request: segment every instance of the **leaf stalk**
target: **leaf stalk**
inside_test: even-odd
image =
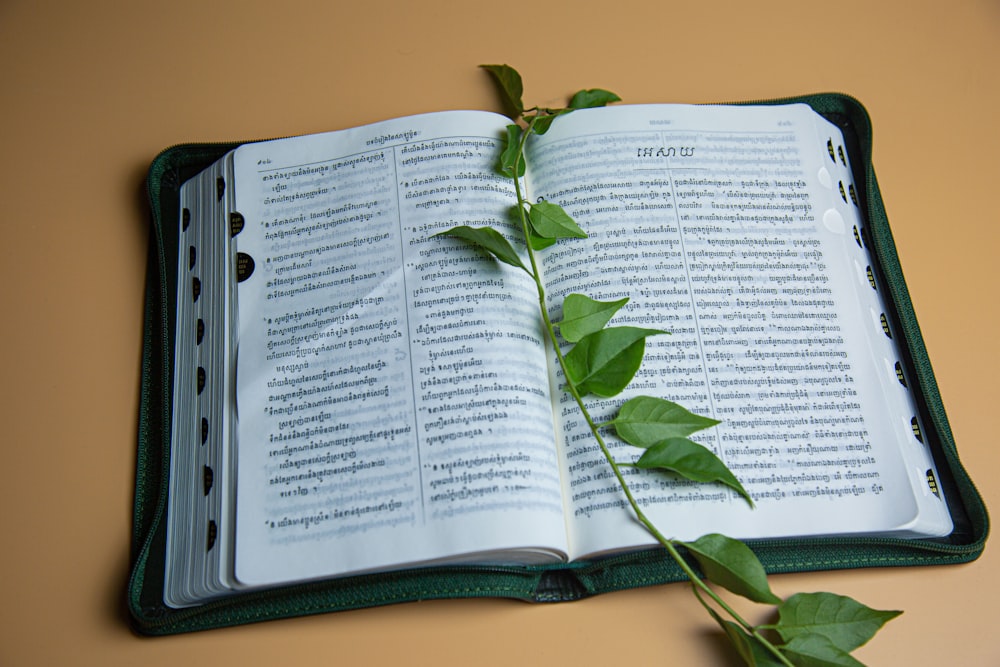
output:
[[[690,580],[699,600],[705,604],[698,591],[709,597],[747,632],[751,634],[785,666],[794,667],[786,656],[733,608],[699,576],[677,548],[677,542],[663,535],[654,523],[645,515],[631,491],[621,469],[621,465],[614,458],[599,429],[612,425],[611,421],[598,424],[593,419],[576,384],[567,370],[565,357],[558,343],[554,325],[548,313],[545,289],[538,267],[536,254],[530,243],[530,229],[526,213],[528,204],[518,176],[524,159],[524,150],[528,138],[532,133],[537,116],[533,116],[519,139],[519,145],[514,164],[514,184],[521,227],[530,265],[530,274],[536,286],[540,312],[547,336],[553,348],[566,380],[566,388],[573,398],[607,461],[637,520],[665,549]]]

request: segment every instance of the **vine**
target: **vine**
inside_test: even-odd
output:
[[[659,397],[637,396],[623,403],[611,421],[595,423],[584,398],[591,395],[606,399],[622,392],[641,366],[647,338],[666,331],[608,324],[629,299],[604,303],[581,294],[569,294],[563,301],[561,320],[556,324],[550,317],[536,253],[562,239],[587,238],[587,234],[558,204],[546,201],[530,202],[524,190],[525,148],[531,136],[544,134],[558,117],[577,109],[600,107],[621,100],[616,94],[600,89],[583,90],[574,95],[566,108],[524,108],[522,79],[517,71],[506,65],[482,65],[497,82],[516,122],[507,125],[498,170],[513,181],[516,199],[515,209],[527,262],[500,232],[490,227],[458,226],[438,235],[461,239],[500,261],[527,273],[535,283],[541,319],[565,378],[565,390],[572,396],[636,518],[686,574],[696,598],[713,618],[746,664],[756,666],[855,666],[863,664],[849,654],[872,638],[884,624],[902,612],[874,610],[848,597],[824,592],[795,594],[783,601],[771,591],[764,567],[747,544],[720,534],[707,534],[691,542],[668,538],[643,512],[632,493],[621,469],[629,467],[661,471],[701,483],[721,484],[735,491],[752,507],[754,502],[737,478],[713,452],[688,436],[719,423]],[[772,625],[753,625],[736,612],[718,589],[771,607],[778,620]],[[644,451],[635,461],[616,461],[606,441],[611,436]],[[571,347],[564,354],[560,339]]]

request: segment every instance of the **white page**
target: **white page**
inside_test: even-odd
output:
[[[714,450],[738,476],[758,504],[755,510],[720,486],[681,483],[658,473],[624,470],[645,512],[665,534],[687,540],[712,531],[742,538],[863,533],[906,534],[922,506],[932,517],[919,519],[920,526],[941,535],[951,529],[943,503],[919,484],[931,461],[908,428],[914,410],[907,393],[890,377],[891,348],[876,330],[878,303],[858,269],[865,257],[851,233],[859,217],[846,195],[850,172],[827,155],[827,139],[842,147],[839,132],[803,105],[776,107],[631,106],[572,113],[532,145],[530,198],[542,197],[564,206],[590,235],[589,240],[565,242],[548,251],[543,262],[551,304],[556,308],[568,291],[580,292],[604,301],[629,296],[632,302],[611,323],[665,329],[673,335],[649,338],[645,364],[629,389],[614,401],[590,401],[600,423],[625,399],[638,393],[666,398],[724,423],[696,438]],[[574,519],[574,553],[588,553],[651,541],[643,529],[625,518],[625,499],[565,394],[554,396],[555,413],[565,416],[561,428],[567,494]],[[614,449],[617,460],[634,461],[642,450],[621,445]]]
[[[201,528],[194,519],[196,496],[195,481],[199,467],[199,425],[197,395],[192,389],[196,384],[199,348],[195,345],[196,325],[201,308],[192,297],[194,279],[199,280],[204,256],[197,251],[202,245],[201,226],[196,218],[192,227],[191,209],[198,210],[200,179],[195,178],[184,185],[180,192],[181,217],[177,220],[179,255],[176,292],[178,296],[175,329],[173,408],[171,416],[171,452],[166,535],[164,600],[171,606],[187,605],[195,598],[190,590],[190,581],[196,572],[193,563],[194,549],[203,548],[195,536]]]
[[[342,132],[245,146],[236,152],[236,205],[247,221],[236,248],[254,258],[255,272],[239,289],[238,446],[236,576],[244,585],[266,584],[363,571],[472,553],[476,561],[503,560],[498,550],[521,547],[562,552],[566,547],[545,357],[538,328],[533,286],[525,274],[482,257],[457,240],[428,237],[456,225],[504,227],[512,200],[512,185],[492,172],[506,119],[492,114],[457,112],[407,118]]]

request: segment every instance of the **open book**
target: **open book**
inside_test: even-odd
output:
[[[484,112],[441,112],[325,134],[242,145],[183,185],[179,195],[177,293],[174,381],[164,600],[176,608],[245,590],[444,563],[499,565],[569,562],[646,548],[654,542],[631,518],[617,483],[562,385],[543,338],[534,286],[521,271],[498,263],[455,239],[432,236],[459,224],[513,230],[513,183],[495,171],[507,118]],[[618,398],[592,401],[597,419],[607,418],[630,395],[656,395],[723,422],[697,437],[727,463],[755,500],[756,509],[722,486],[689,484],[662,473],[626,468],[628,482],[651,519],[667,535],[687,540],[713,531],[744,539],[825,536],[925,538],[950,534],[953,525],[897,346],[879,282],[879,268],[869,252],[847,142],[840,129],[804,104],[751,107],[662,105],[628,106],[573,112],[528,146],[525,185],[530,197],[560,203],[590,236],[542,250],[541,262],[555,320],[564,296],[574,291],[601,300],[631,298],[612,322],[671,331],[647,340],[645,361],[632,385]],[[613,443],[618,460],[633,461],[642,451]]]

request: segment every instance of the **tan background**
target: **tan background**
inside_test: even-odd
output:
[[[997,425],[1000,160],[1000,4],[996,0],[937,2],[672,2],[640,0],[479,3],[471,1],[175,2],[0,2],[0,398],[0,665],[428,664],[731,665],[713,626],[684,586],[624,592],[572,604],[541,606],[493,600],[421,603],[278,622],[162,639],[138,639],[127,628],[123,611],[133,485],[143,283],[147,229],[141,186],[146,166],[161,148],[184,141],[242,139],[325,131],[428,110],[499,107],[489,81],[476,64],[507,61],[524,73],[528,103],[557,104],[576,88],[612,88],[629,102],[701,102],[767,98],[825,90],[849,92],[865,102],[875,123],[875,161],[906,276],[963,458],[993,508],[999,508]],[[943,568],[849,572],[776,577],[776,591],[835,590],[877,607],[907,610],[858,655],[873,665],[1000,665],[994,598],[1000,596],[1000,558],[994,544],[976,564]]]

